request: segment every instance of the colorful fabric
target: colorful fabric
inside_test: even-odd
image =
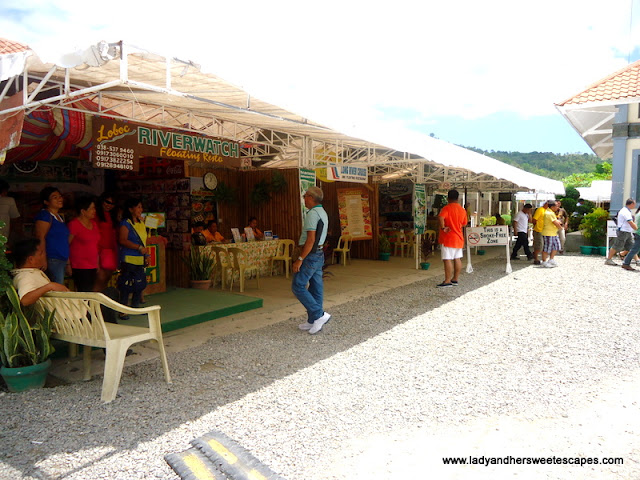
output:
[[[268,240],[266,241],[261,241],[226,244],[208,245],[201,248],[203,252],[215,257],[212,247],[223,247],[221,248],[235,247],[244,251],[246,255],[247,261],[250,265],[257,265],[261,276],[268,276],[271,272],[271,257],[275,256],[278,244],[278,240]],[[237,271],[234,274],[234,282],[239,278]]]

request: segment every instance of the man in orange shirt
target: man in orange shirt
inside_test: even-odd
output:
[[[444,281],[436,286],[439,287],[450,287],[458,285],[458,278],[462,268],[462,263],[461,259],[463,255],[464,241],[463,227],[466,226],[468,221],[465,209],[458,203],[459,193],[457,190],[450,190],[447,195],[448,199],[448,204],[441,211],[439,217],[440,229],[439,242],[441,245],[441,254],[444,265],[445,277]]]

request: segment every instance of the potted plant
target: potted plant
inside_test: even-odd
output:
[[[583,254],[588,254],[599,253],[599,248],[591,248],[603,246],[606,240],[606,226],[609,215],[607,211],[601,208],[595,208],[592,212],[585,215],[580,223],[579,227],[590,249],[580,247]]]
[[[206,253],[203,247],[195,246],[192,245],[190,251],[189,257],[185,261],[189,269],[191,287],[194,288],[206,290],[210,288],[212,282],[212,278],[215,262],[213,255]]]
[[[431,235],[423,234],[420,247],[421,258],[420,267],[424,270],[428,270],[430,266],[430,262],[427,262],[428,258],[432,255],[435,246]]]
[[[11,284],[6,291],[10,306],[7,312],[0,312],[0,374],[4,379],[10,391],[18,392],[30,389],[43,387],[51,364],[49,356],[55,351],[50,341],[50,337],[53,324],[53,313],[45,309],[43,313],[34,307],[22,308],[18,294]]]
[[[379,235],[378,240],[379,260],[385,261],[389,261],[390,256],[391,252],[391,243],[389,239],[386,235]]]

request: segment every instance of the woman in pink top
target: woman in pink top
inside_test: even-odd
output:
[[[77,291],[91,292],[95,291],[96,280],[98,265],[98,246],[100,239],[100,233],[95,220],[96,212],[95,203],[93,197],[85,197],[76,199],[76,209],[79,216],[71,221],[68,226],[70,234],[70,261],[74,283]]]
[[[106,289],[114,271],[117,270],[118,251],[117,236],[115,225],[118,223],[115,218],[116,207],[113,194],[106,192],[100,196],[96,205],[96,219],[100,235],[100,241],[98,246],[99,262],[96,285],[95,289],[100,292]]]

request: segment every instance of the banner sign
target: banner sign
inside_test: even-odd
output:
[[[607,237],[610,238],[617,238],[617,226],[616,222],[612,220],[608,220],[607,223]]]
[[[327,179],[336,181],[360,183],[368,183],[368,169],[365,167],[357,167],[345,165],[331,165],[327,167]]]
[[[466,271],[468,273],[472,273],[473,269],[471,262],[471,255],[470,248],[484,246],[505,246],[507,263],[506,268],[506,273],[511,273],[512,269],[510,261],[510,246],[509,227],[506,225],[498,226],[476,227],[465,227],[465,233],[467,256],[468,261]]]
[[[301,168],[299,171],[300,191],[300,196],[302,217],[304,222],[304,217],[308,209],[306,208],[303,196],[307,189],[316,185],[316,174],[314,170]]]
[[[194,163],[206,163],[214,165],[238,167],[242,165],[240,158],[240,145],[236,142],[223,140],[201,135],[141,125],[136,123],[98,117],[93,117],[93,136],[92,159],[95,167],[121,170],[138,171],[138,157],[145,156],[184,160]]]
[[[424,184],[417,184],[414,186],[413,209],[415,235],[422,235],[425,230],[427,217],[426,212],[426,192]]]
[[[352,188],[350,189],[339,189],[337,192],[341,231],[341,235],[351,235],[353,240],[368,240],[372,239],[372,231],[370,207],[369,192],[366,188]]]

